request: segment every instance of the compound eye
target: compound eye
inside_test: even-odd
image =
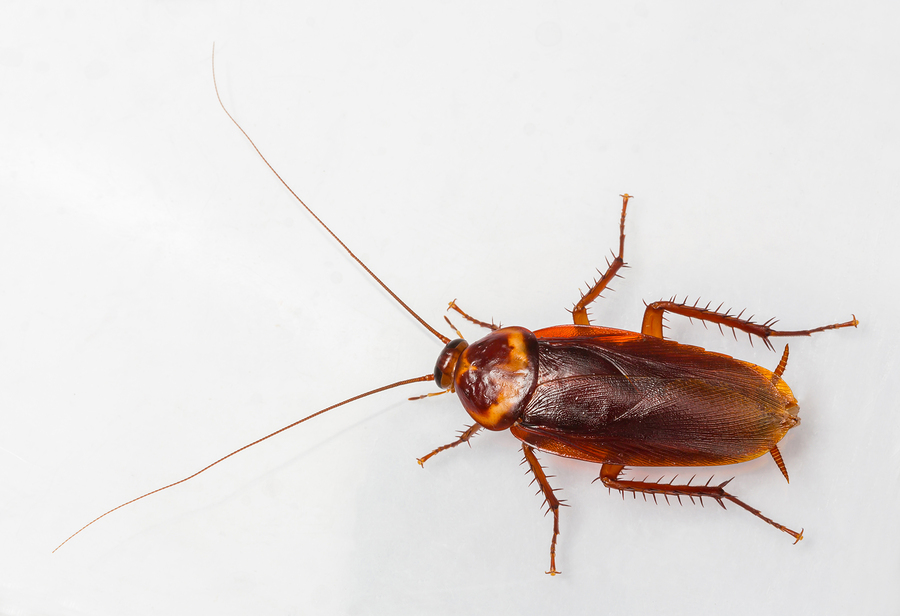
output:
[[[463,351],[468,347],[468,343],[463,339],[457,339],[448,343],[439,355],[435,366],[434,377],[435,382],[440,389],[452,388],[454,381],[454,374],[458,360]]]

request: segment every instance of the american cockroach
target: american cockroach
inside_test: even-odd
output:
[[[453,300],[448,306],[471,323],[490,330],[486,336],[470,344],[461,336],[451,341],[420,317],[366,266],[293,191],[270,164],[222,103],[216,84],[213,59],[213,81],[219,104],[273,173],[307,211],[363,269],[444,346],[437,359],[433,374],[402,380],[352,397],[316,412],[228,454],[191,475],[126,502],[97,517],[67,538],[57,549],[103,517],[131,503],[184,482],[244,450],[326,412],[359,399],[406,384],[435,380],[442,392],[455,392],[474,423],[455,440],[417,459],[421,466],[434,455],[469,441],[480,429],[508,430],[521,441],[524,458],[553,517],[549,575],[555,575],[560,505],[534,450],[600,464],[599,480],[611,490],[666,498],[712,499],[724,507],[727,500],[799,541],[804,535],[772,520],[725,490],[730,480],[717,484],[636,481],[622,477],[625,467],[658,466],[692,467],[734,464],[770,454],[787,481],[788,473],[777,444],[799,421],[799,405],[783,378],[788,358],[787,345],[774,371],[725,355],[663,339],[663,321],[666,311],[759,337],[773,351],[772,337],[807,336],[817,332],[859,325],[857,319],[809,329],[786,331],[773,329],[773,321],[757,323],[732,313],[672,300],[646,304],[640,333],[591,325],[587,310],[624,266],[625,219],[631,195],[622,195],[618,251],[602,276],[580,297],[571,312],[573,323],[531,331],[522,327],[501,327],[478,320],[462,310]]]

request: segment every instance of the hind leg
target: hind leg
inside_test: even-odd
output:
[[[711,310],[708,305],[704,307],[671,301],[661,301],[652,303],[646,307],[642,325],[642,333],[646,335],[663,338],[663,323],[664,313],[668,312],[707,322],[714,323],[720,328],[725,327],[745,332],[750,336],[754,335],[760,337],[769,349],[773,349],[769,337],[778,337],[809,336],[815,333],[835,329],[858,326],[858,321],[854,316],[850,321],[808,329],[787,331],[773,329],[774,319],[761,324],[748,319],[741,318],[742,313],[737,315],[732,315],[728,312],[719,312],[719,308]]]
[[[799,532],[790,529],[765,516],[758,510],[746,504],[724,490],[724,488],[731,480],[726,481],[716,486],[704,485],[678,485],[618,479],[624,469],[623,465],[602,464],[600,478],[603,484],[610,489],[620,490],[624,497],[624,492],[651,494],[656,501],[656,495],[663,495],[668,501],[668,496],[675,496],[681,502],[681,496],[690,498],[693,503],[694,497],[700,498],[702,504],[702,497],[712,498],[725,509],[724,500],[727,500],[741,507],[767,523],[795,538],[795,543],[800,541],[803,537],[803,529]]]

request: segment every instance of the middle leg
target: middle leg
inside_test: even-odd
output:
[[[554,489],[549,485],[548,477],[536,456],[532,447],[524,443],[522,445],[526,463],[527,462],[543,495],[549,511],[553,512],[554,523],[550,551],[550,570],[545,573],[554,576],[561,572],[556,569],[555,560],[557,540],[559,533],[559,509],[562,503],[554,494]]]
[[[590,325],[590,320],[587,313],[587,306],[598,298],[602,292],[617,275],[618,271],[625,265],[623,257],[624,251],[624,227],[628,200],[633,197],[627,194],[622,194],[623,202],[620,223],[619,251],[612,262],[608,262],[608,267],[606,271],[579,300],[572,311],[574,323],[578,325]]]

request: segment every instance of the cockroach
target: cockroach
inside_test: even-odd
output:
[[[760,324],[736,314],[671,300],[646,304],[640,333],[592,325],[587,310],[624,266],[625,218],[631,195],[622,195],[618,249],[603,275],[580,298],[571,311],[573,323],[531,331],[521,326],[503,327],[473,318],[453,301],[448,306],[466,320],[490,332],[471,344],[461,337],[451,340],[427,323],[374,274],[298,196],[272,166],[223,104],[216,85],[213,51],[213,83],[220,106],[272,172],[306,210],[367,273],[443,345],[432,374],[403,380],[362,393],[309,415],[228,454],[191,475],[126,502],[97,517],[62,542],[53,552],[91,525],[116,510],[161,491],[179,485],[244,450],[322,414],[368,396],[410,383],[434,381],[442,392],[455,392],[474,423],[455,440],[418,459],[420,465],[439,453],[469,441],[479,430],[509,430],[521,443],[524,459],[553,518],[548,575],[557,575],[556,556],[561,501],[556,495],[534,450],[600,464],[599,479],[608,489],[663,498],[713,499],[724,508],[728,500],[800,542],[804,535],[771,519],[725,490],[730,480],[717,484],[665,483],[622,478],[626,467],[689,467],[726,465],[748,461],[769,453],[787,481],[788,473],[777,444],[800,421],[798,403],[783,377],[788,361],[788,345],[774,371],[725,355],[663,339],[664,313],[678,314],[758,337],[774,351],[770,338],[799,336],[859,325],[855,315],[846,322],[793,331],[775,330],[771,320]]]

